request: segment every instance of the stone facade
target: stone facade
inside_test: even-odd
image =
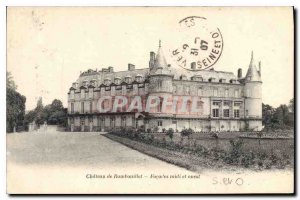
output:
[[[124,71],[114,72],[112,66],[99,71],[90,69],[82,73],[76,82],[74,82],[68,93],[68,123],[70,131],[108,131],[112,129],[129,128],[139,128],[146,129],[158,127],[159,131],[170,128],[179,131],[185,128],[193,128],[196,132],[209,131],[241,131],[247,129],[257,131],[262,130],[262,120],[261,69],[257,70],[252,56],[246,76],[242,77],[241,69],[239,69],[237,76],[230,72],[225,72],[212,70],[200,71],[196,72],[187,70],[185,74],[181,74],[172,67],[167,64],[162,51],[162,47],[159,47],[158,53],[150,52],[149,68],[137,69],[132,64],[128,64],[128,71]],[[193,114],[190,107],[182,114],[178,109],[165,112],[160,112],[161,108],[161,104],[148,112],[140,112],[136,111],[128,112],[124,109],[117,112],[100,113],[98,109],[98,101],[101,96],[126,96],[129,100],[136,96],[140,96],[144,99],[150,96],[148,95],[160,97],[167,96],[171,99],[185,96],[197,99],[197,108],[199,108],[199,112]],[[146,103],[142,101],[143,105]]]

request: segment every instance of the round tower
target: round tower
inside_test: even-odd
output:
[[[157,105],[150,109],[148,113],[150,117],[149,123],[147,126],[151,128],[157,127],[158,131],[162,131],[162,127],[167,129],[172,127],[172,119],[162,119],[165,117],[171,117],[173,114],[171,110],[165,108],[163,104],[164,100],[167,99],[167,101],[172,101],[173,85],[173,78],[174,76],[168,66],[161,47],[161,42],[159,42],[159,46],[157,54],[153,62],[151,62],[151,57],[149,62],[154,64],[150,65],[149,84],[149,97],[156,99]],[[152,60],[153,58],[155,56],[152,56]]]
[[[244,87],[245,107],[244,112],[245,118],[245,128],[251,130],[256,131],[260,131],[262,128],[262,92],[261,85],[262,87],[261,72],[261,68],[259,63],[259,71],[258,71],[254,62],[253,52],[252,51],[251,58],[251,59],[247,73],[244,80]]]
[[[168,66],[165,58],[163,52],[161,45],[161,41],[159,41],[159,48],[156,56],[155,57],[154,63],[153,67],[150,68],[149,85],[149,93],[172,93],[173,91],[172,83],[173,77],[173,73],[172,75],[171,71]]]

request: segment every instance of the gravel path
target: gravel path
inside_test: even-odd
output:
[[[212,172],[208,171],[199,175],[182,168],[169,164],[131,149],[123,145],[106,138],[99,133],[73,133],[54,132],[50,133],[31,133],[7,134],[7,193],[107,193],[224,193],[236,193],[253,191],[254,187],[256,192],[291,192],[292,188],[293,173],[289,171],[259,172],[255,173],[251,172]],[[286,184],[279,187],[273,187],[283,182]],[[229,178],[230,185],[226,183],[226,178]]]

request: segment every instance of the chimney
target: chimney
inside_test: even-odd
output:
[[[196,62],[192,62],[191,65],[191,69],[194,70],[196,69]]]
[[[261,61],[259,61],[259,71],[258,72],[261,77]]]
[[[150,56],[149,67],[151,70],[154,66],[155,60],[155,53],[154,52],[150,52]]]
[[[109,66],[108,69],[109,72],[113,72],[114,71],[112,66]]]
[[[150,54],[150,60],[153,61],[155,60],[155,53],[151,51]]]
[[[128,66],[128,71],[134,71],[135,69],[135,65],[129,63]]]
[[[240,67],[238,70],[238,79],[242,78],[242,69]]]

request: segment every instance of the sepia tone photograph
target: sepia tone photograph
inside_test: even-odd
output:
[[[18,7],[8,6],[7,11],[6,120],[6,190],[8,194],[294,194],[295,141],[294,82],[294,7]]]

